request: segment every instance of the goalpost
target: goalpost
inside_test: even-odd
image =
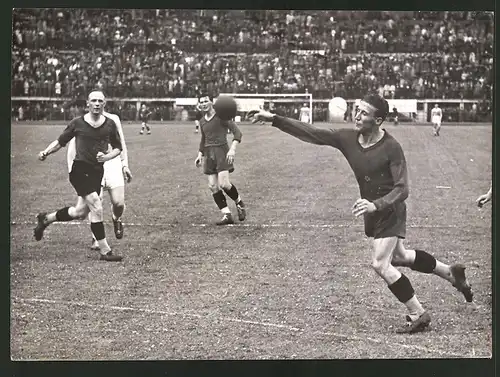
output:
[[[297,104],[298,108],[298,114],[300,114],[300,109],[304,103],[307,103],[309,107],[309,123],[313,124],[313,98],[311,93],[297,93],[277,94],[259,93],[255,94],[247,93],[220,93],[221,96],[229,96],[234,98],[238,105],[238,111],[245,115],[240,119],[245,119],[247,112],[257,109],[268,108],[269,104],[273,103],[275,107],[280,104]]]

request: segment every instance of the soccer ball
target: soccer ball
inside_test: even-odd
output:
[[[344,98],[338,97],[334,97],[329,103],[328,107],[330,119],[332,121],[343,121],[345,113],[347,110],[347,103]]]
[[[226,96],[219,96],[215,102],[213,107],[216,113],[219,118],[226,121],[234,118],[237,114],[237,102],[232,97]]]

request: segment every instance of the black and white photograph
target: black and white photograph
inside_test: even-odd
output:
[[[301,10],[12,8],[11,72],[10,235],[10,358],[14,361],[269,360],[483,359],[493,358],[492,255],[494,39],[494,11]]]

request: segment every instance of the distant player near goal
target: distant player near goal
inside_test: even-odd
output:
[[[373,238],[372,267],[385,282],[395,297],[407,307],[408,312],[406,325],[397,330],[398,333],[411,333],[420,332],[429,326],[431,319],[430,315],[421,305],[408,278],[394,266],[408,267],[418,272],[434,274],[448,281],[463,294],[467,302],[471,302],[473,298],[472,290],[465,277],[465,267],[459,264],[449,265],[441,262],[425,251],[417,249],[407,249],[403,243],[406,233],[406,206],[405,201],[409,193],[406,160],[401,146],[394,137],[385,130],[380,128],[389,113],[389,106],[386,100],[377,95],[367,95],[360,101],[358,111],[355,118],[356,129],[342,129],[334,130],[315,127],[309,124],[273,114],[263,110],[255,111],[254,121],[264,120],[272,122],[272,126],[301,140],[312,144],[335,147],[344,155],[352,169],[359,185],[360,198],[355,201],[351,212],[356,216],[363,216],[366,236]]]
[[[101,190],[99,194],[102,202],[104,190],[108,191],[112,207],[112,218],[115,236],[118,239],[123,238],[124,230],[123,228],[122,217],[125,207],[125,180],[128,184],[132,179],[132,175],[129,168],[127,149],[120,118],[116,115],[103,111],[104,116],[111,119],[115,122],[122,144],[122,150],[119,157],[116,157],[104,163],[104,173],[101,185]],[[71,171],[76,154],[75,137],[68,143],[67,160],[69,172]],[[99,244],[92,234],[92,241],[91,250],[99,250]]]
[[[433,132],[434,136],[440,136],[439,132],[440,132],[442,117],[442,111],[438,104],[435,104],[435,106],[431,111],[431,119],[433,126]]]
[[[140,134],[143,134],[145,129],[147,130],[147,134],[150,135],[151,133],[151,128],[149,124],[148,123],[152,114],[145,104],[142,104],[139,114],[139,118],[142,123],[141,126]]]
[[[306,123],[310,123],[310,118],[311,120],[310,113],[311,110],[306,103],[304,103],[302,108],[300,109],[300,113],[299,120],[302,122]]]

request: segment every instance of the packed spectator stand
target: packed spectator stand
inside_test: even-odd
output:
[[[350,99],[358,98],[368,91],[376,91],[387,98],[448,99],[477,99],[481,110],[491,109],[493,78],[493,14],[486,12],[416,12],[276,11],[162,10],[15,9],[14,16],[12,62],[12,96],[23,96],[84,98],[90,89],[102,88],[108,97],[135,98],[195,97],[200,91],[244,93],[312,93],[314,99],[330,98],[334,95]]]

